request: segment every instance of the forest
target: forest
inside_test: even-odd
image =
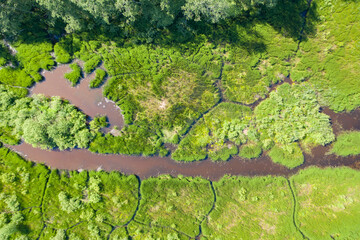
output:
[[[0,0],[0,208],[0,234],[2,239],[214,239],[313,239],[359,239],[359,182],[358,161],[351,165],[345,162],[360,155],[360,127],[352,117],[360,110],[360,81],[358,77],[360,46],[359,2],[347,0],[136,0],[82,0]],[[168,158],[185,165],[211,160],[221,165],[229,161],[258,162],[260,158],[270,159],[276,166],[292,171],[290,175],[279,174],[247,177],[226,175],[216,181],[194,176],[155,175],[146,179],[114,171],[54,169],[26,160],[25,153],[15,153],[11,147],[25,143],[44,150],[69,152],[84,149],[95,154],[114,154]],[[64,81],[76,89],[88,76],[93,76],[87,84],[89,91],[100,88],[105,99],[118,105],[124,125],[110,128],[109,117],[100,114],[92,118],[68,99],[53,95],[34,94],[33,90],[45,80],[44,73],[63,65],[71,69],[63,74]],[[327,168],[311,167],[299,170],[308,161],[317,157],[319,152],[326,161],[316,164]]]

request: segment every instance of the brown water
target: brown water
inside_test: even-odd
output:
[[[314,148],[310,154],[305,153],[305,163],[297,168],[290,170],[281,165],[273,163],[267,155],[263,154],[260,158],[252,160],[245,160],[238,157],[233,157],[230,161],[217,163],[207,160],[198,162],[184,163],[176,162],[169,157],[150,157],[115,155],[107,155],[95,154],[83,149],[75,149],[71,151],[48,151],[35,148],[28,144],[24,144],[9,147],[19,153],[28,159],[37,163],[44,163],[52,168],[71,170],[95,170],[102,169],[108,171],[116,170],[126,174],[136,174],[142,179],[161,174],[170,174],[175,176],[180,174],[186,176],[199,176],[213,180],[217,180],[226,174],[250,176],[261,175],[279,175],[288,176],[295,173],[299,170],[311,166],[326,167],[345,166],[360,169],[360,161],[357,161],[357,157],[339,157],[327,154],[330,150],[330,146],[322,146]],[[64,73],[71,69],[66,65],[62,65],[51,72],[44,72],[45,81],[38,84],[32,89],[32,93],[41,93],[50,96],[61,96],[62,98],[70,100],[70,102],[92,117],[98,114],[106,114],[109,118],[111,125],[123,126],[123,121],[119,111],[114,103],[110,102],[106,102],[102,95],[102,89],[89,90],[88,84],[93,75],[91,75],[81,81],[81,82],[76,88],[72,88],[68,82],[63,77]],[[337,134],[342,131],[349,130],[360,130],[360,110],[358,109],[350,113],[343,113],[337,114],[325,107],[322,111],[330,116],[334,132]],[[175,146],[165,146],[173,151]]]
[[[109,121],[109,125],[107,129],[103,129],[107,132],[113,127],[117,125],[120,129],[123,125],[123,118],[118,107],[117,107],[115,103],[103,97],[102,88],[91,89],[88,87],[90,80],[95,77],[95,73],[93,73],[80,80],[80,83],[76,87],[72,87],[69,81],[64,78],[64,74],[71,71],[69,65],[61,65],[51,71],[43,71],[42,74],[46,80],[36,84],[31,90],[31,94],[43,94],[47,96],[58,96],[69,101],[91,118],[93,118],[97,115],[106,115]]]

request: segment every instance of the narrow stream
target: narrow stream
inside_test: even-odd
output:
[[[50,151],[33,148],[30,144],[22,143],[21,145],[9,147],[26,158],[37,163],[44,163],[52,168],[71,170],[95,170],[102,169],[108,171],[116,170],[126,174],[136,174],[142,179],[161,174],[165,174],[191,176],[199,176],[213,180],[217,180],[226,174],[250,176],[261,175],[280,175],[287,176],[295,173],[299,170],[311,166],[325,167],[332,166],[349,166],[353,168],[360,168],[360,162],[357,157],[340,157],[326,154],[330,150],[330,146],[325,147],[321,146],[314,148],[310,154],[305,153],[305,163],[297,168],[290,170],[281,165],[273,163],[267,155],[263,154],[260,158],[252,160],[244,160],[237,156],[226,162],[214,162],[207,160],[198,162],[184,163],[176,162],[169,157],[151,157],[116,155],[108,155],[94,154],[84,149],[75,149],[71,151]],[[50,96],[60,96],[65,99],[67,99],[85,113],[91,117],[101,114],[108,115],[110,126],[107,131],[114,126],[123,127],[123,120],[119,108],[112,102],[107,102],[103,96],[101,88],[89,90],[88,83],[94,77],[94,73],[81,80],[77,87],[73,88],[63,76],[65,72],[70,71],[69,65],[61,65],[51,72],[45,71],[42,73],[47,80],[35,85],[31,91],[32,94],[41,93]],[[342,131],[351,130],[360,130],[360,110],[358,109],[350,113],[344,113],[336,114],[327,107],[321,110],[330,116],[335,135]]]

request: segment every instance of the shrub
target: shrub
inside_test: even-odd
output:
[[[82,76],[81,70],[80,66],[76,63],[72,63],[74,64],[70,64],[70,68],[73,70],[69,73],[65,73],[64,77],[70,81],[73,87],[74,86],[79,82],[79,80]]]
[[[105,71],[101,69],[97,69],[96,72],[95,78],[90,81],[89,87],[92,88],[96,88],[100,86],[103,82],[106,75],[106,71]]]
[[[248,143],[246,144],[241,146],[239,150],[239,155],[240,157],[249,159],[256,158],[260,156],[262,152],[261,144],[259,143]]]
[[[273,162],[281,164],[291,169],[303,164],[304,160],[304,157],[302,152],[300,148],[297,143],[290,143],[292,144],[282,145],[276,145],[269,151],[268,155],[269,155]]]

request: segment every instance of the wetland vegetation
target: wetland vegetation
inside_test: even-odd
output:
[[[6,0],[0,3],[0,144],[15,145],[24,141],[34,147],[54,151],[65,151],[82,148],[95,153],[170,157],[176,162],[190,162],[206,160],[224,162],[237,155],[249,162],[268,155],[274,163],[294,170],[292,176],[224,176],[215,182],[198,177],[161,175],[145,179],[116,172],[54,170],[25,160],[5,147],[0,148],[0,235],[2,239],[216,239],[331,239],[360,239],[359,194],[360,172],[349,168],[309,168],[296,172],[315,149],[325,149],[322,153],[342,157],[359,155],[360,134],[355,127],[335,126],[334,121],[323,109],[329,109],[337,114],[354,111],[360,106],[359,74],[360,2],[343,0],[267,0],[263,1],[199,0],[78,1],[46,0]],[[100,113],[91,117],[72,104],[71,99],[31,94],[43,79],[44,71],[51,71],[61,64],[69,64],[71,71],[62,74],[74,88],[85,78],[94,75],[88,83],[89,91],[102,90],[104,96],[118,106],[124,119],[124,126],[113,127],[111,118]]]

